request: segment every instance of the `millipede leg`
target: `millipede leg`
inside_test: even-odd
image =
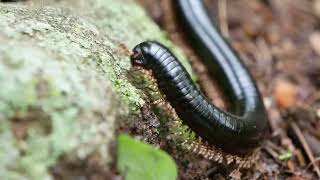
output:
[[[156,100],[152,102],[153,105],[159,107],[163,106],[166,102],[165,101],[162,97],[161,99]]]

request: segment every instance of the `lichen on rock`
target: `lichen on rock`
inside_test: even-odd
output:
[[[0,179],[10,179],[14,177],[28,177],[32,179],[43,178],[48,176],[48,168],[53,165],[62,154],[73,151],[80,158],[84,158],[94,151],[99,151],[102,159],[107,162],[109,157],[103,157],[107,151],[108,145],[113,135],[113,130],[114,122],[119,110],[119,104],[109,82],[101,75],[88,67],[76,65],[58,58],[45,51],[42,47],[32,46],[25,42],[17,41],[11,39],[9,44],[0,44],[0,79],[1,83],[0,96],[0,144],[6,148],[1,148],[0,152],[1,160],[6,160],[0,163],[0,176],[5,176]],[[5,39],[0,34],[0,40]],[[10,157],[6,154],[12,152]]]
[[[62,157],[74,157],[83,161],[93,154],[97,154],[101,165],[105,167],[110,160],[108,147],[114,136],[114,123],[138,112],[144,103],[139,92],[127,79],[126,74],[130,67],[129,54],[132,47],[139,42],[149,39],[160,41],[172,48],[177,55],[186,62],[181,52],[177,49],[166,39],[166,35],[149,19],[142,9],[132,1],[121,0],[117,1],[107,0],[67,0],[63,1],[47,0],[36,0],[23,3],[0,4],[0,147],[0,179],[52,179],[52,174],[50,168],[55,167]]]

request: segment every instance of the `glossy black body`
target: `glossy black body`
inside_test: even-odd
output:
[[[142,66],[147,69],[151,69],[158,83],[159,88],[166,96],[168,100],[176,111],[179,117],[199,136],[227,152],[234,154],[244,154],[250,152],[261,143],[265,135],[267,127],[267,117],[264,105],[259,92],[251,76],[237,55],[222,37],[216,28],[211,22],[201,1],[199,0],[179,0],[179,9],[182,17],[192,36],[195,47],[210,70],[212,70],[212,74],[218,74],[215,79],[219,80],[221,86],[225,93],[232,101],[232,113],[225,112],[211,103],[197,87],[193,82],[186,70],[172,53],[165,47],[157,42],[147,41],[135,46],[132,58],[132,64]]]

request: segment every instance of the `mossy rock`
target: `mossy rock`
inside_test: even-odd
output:
[[[179,50],[173,46],[171,42],[166,39],[166,35],[151,21],[142,9],[130,0],[66,0],[62,1],[48,0],[35,0],[22,3],[0,4],[0,147],[0,179],[52,179],[52,168],[64,159],[73,159],[84,160],[93,155],[99,157],[97,164],[106,167],[111,158],[109,154],[109,144],[114,140],[114,128],[116,123],[138,113],[144,102],[139,92],[128,80],[126,74],[130,67],[129,55],[131,50],[136,44],[145,40],[157,40],[167,45],[185,62],[185,58]]]

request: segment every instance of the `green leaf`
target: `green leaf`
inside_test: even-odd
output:
[[[161,150],[155,148],[150,145],[140,142],[126,135],[120,135],[118,139],[118,158],[117,165],[119,170],[126,180],[177,180],[177,169],[174,161],[168,154]]]
[[[288,151],[289,152],[286,152],[280,155],[279,155],[278,159],[279,157],[279,160],[284,161],[291,159],[292,155],[293,156],[292,152]]]

